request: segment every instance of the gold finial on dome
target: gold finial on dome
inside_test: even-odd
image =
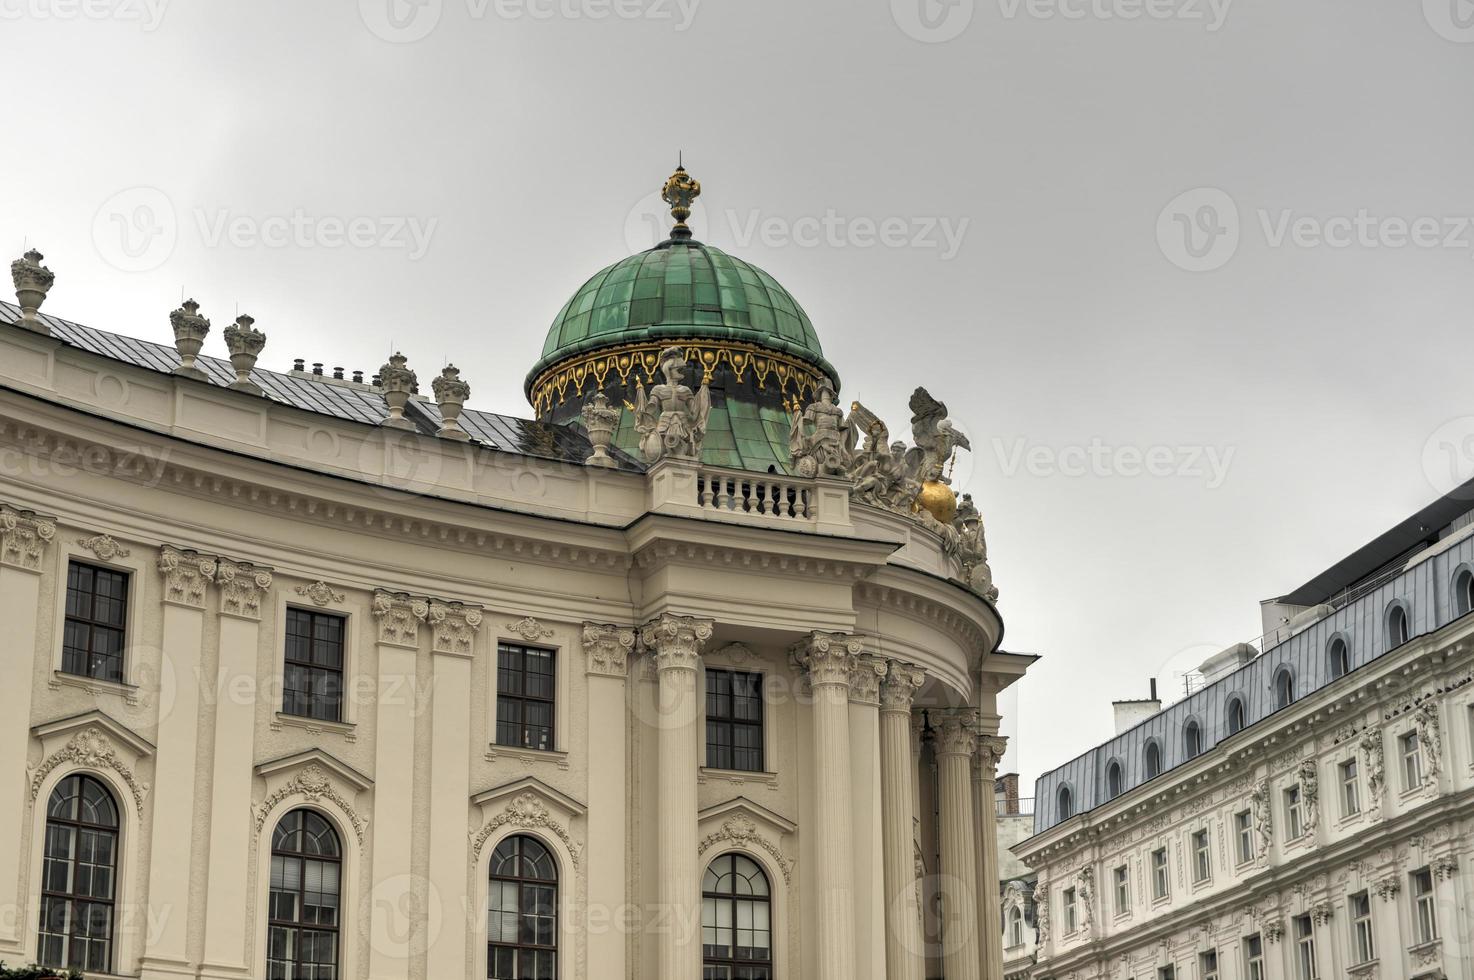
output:
[[[662,198],[670,207],[671,213],[676,222],[670,234],[672,240],[684,241],[692,238],[692,232],[685,222],[691,213],[691,204],[701,193],[701,183],[688,175],[683,166],[683,161],[679,161],[676,170],[666,182],[662,191]]]

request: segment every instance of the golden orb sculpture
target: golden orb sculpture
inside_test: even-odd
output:
[[[926,510],[940,523],[949,524],[956,517],[958,503],[956,494],[948,485],[938,481],[926,481],[922,485],[913,504],[913,511]]]

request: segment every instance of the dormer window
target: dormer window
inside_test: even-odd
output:
[[[1185,727],[1183,736],[1185,757],[1190,760],[1201,754],[1203,749],[1201,727],[1196,720],[1189,720]]]
[[[1147,779],[1155,778],[1162,772],[1162,753],[1160,743],[1154,740],[1146,745],[1144,752],[1144,766]]]
[[[1246,724],[1246,713],[1243,699],[1236,696],[1230,699],[1227,710],[1228,728],[1229,735],[1242,731]]]
[[[1058,819],[1062,821],[1068,819],[1074,815],[1074,810],[1073,795],[1069,786],[1064,786],[1059,789],[1058,794]]]
[[[1288,667],[1282,667],[1276,674],[1274,680],[1274,689],[1276,709],[1282,709],[1288,707],[1295,699],[1293,674]]]
[[[1474,610],[1474,572],[1466,568],[1458,573],[1455,579],[1454,594],[1455,607],[1459,615],[1464,615]]]
[[[1328,655],[1330,676],[1334,679],[1339,678],[1350,672],[1349,648],[1343,637],[1334,638],[1329,646]]]
[[[1389,608],[1386,619],[1387,649],[1394,649],[1406,643],[1410,638],[1410,627],[1406,608],[1399,602]]]
[[[1107,794],[1109,799],[1114,799],[1120,796],[1123,791],[1123,779],[1122,766],[1118,761],[1112,760],[1107,767]]]

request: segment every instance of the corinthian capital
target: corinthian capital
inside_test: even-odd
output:
[[[978,738],[976,759],[984,777],[991,780],[996,777],[997,768],[1006,752],[1007,738],[995,735],[983,735]]]
[[[958,755],[971,756],[976,748],[978,736],[978,712],[974,709],[949,709],[940,713],[940,724],[937,741],[937,750],[940,755]]]
[[[157,565],[165,583],[164,602],[203,608],[208,587],[214,579],[217,569],[217,559],[202,555],[192,550],[177,549],[166,545],[161,549]]]
[[[425,622],[429,615],[429,601],[423,598],[384,590],[376,590],[372,604],[372,612],[379,624],[379,643],[407,647],[418,647],[419,624]]]
[[[793,663],[805,672],[812,686],[834,685],[849,686],[857,659],[863,647],[863,641],[858,637],[849,634],[820,632],[816,631],[790,648],[790,657]]]
[[[887,663],[887,672],[880,685],[880,697],[882,710],[909,713],[916,693],[924,681],[924,671],[916,665],[900,661],[892,660]]]
[[[658,670],[673,668],[695,669],[698,665],[701,649],[713,633],[715,623],[711,620],[666,613],[643,625],[639,632],[640,645],[653,659]]]
[[[270,569],[243,562],[221,559],[218,564],[216,581],[221,587],[221,613],[251,619],[259,619],[261,602],[273,581]]]
[[[482,611],[478,607],[455,602],[446,603],[430,602],[427,620],[432,628],[432,652],[468,657],[473,653],[475,637],[483,620]]]
[[[39,571],[46,548],[55,536],[56,527],[54,518],[40,516],[29,510],[19,510],[0,505],[0,563],[29,571]]]
[[[861,655],[855,658],[855,664],[849,675],[850,700],[863,704],[874,705],[879,704],[879,687],[887,672],[887,662],[881,658],[865,655]]]
[[[598,624],[585,622],[582,631],[582,645],[587,658],[587,673],[623,678],[627,673],[628,656],[636,641],[635,631],[631,628],[605,624]]]

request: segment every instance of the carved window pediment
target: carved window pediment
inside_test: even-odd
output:
[[[704,809],[698,815],[698,855],[706,861],[728,848],[746,849],[766,854],[783,875],[786,884],[792,884],[793,861],[784,854],[781,845],[782,839],[796,830],[795,824],[773,811],[742,797]]]
[[[471,865],[476,868],[488,840],[503,827],[524,830],[543,831],[557,838],[567,850],[576,868],[580,864],[583,846],[572,837],[571,828],[574,819],[585,815],[588,809],[580,802],[533,777],[524,777],[473,796],[470,802],[481,810],[482,826],[471,835]]]
[[[87,768],[111,773],[128,787],[136,811],[140,814],[150,786],[136,774],[142,761],[153,756],[155,747],[100,710],[92,710],[76,716],[36,726],[31,731],[32,736],[40,740],[42,747],[42,761],[28,772],[30,801],[34,804],[47,777],[58,768]]]
[[[260,834],[275,810],[291,801],[328,802],[341,812],[361,846],[369,820],[362,814],[358,797],[372,786],[372,780],[319,748],[259,764],[254,771],[266,784],[264,797],[253,805],[256,834]]]

